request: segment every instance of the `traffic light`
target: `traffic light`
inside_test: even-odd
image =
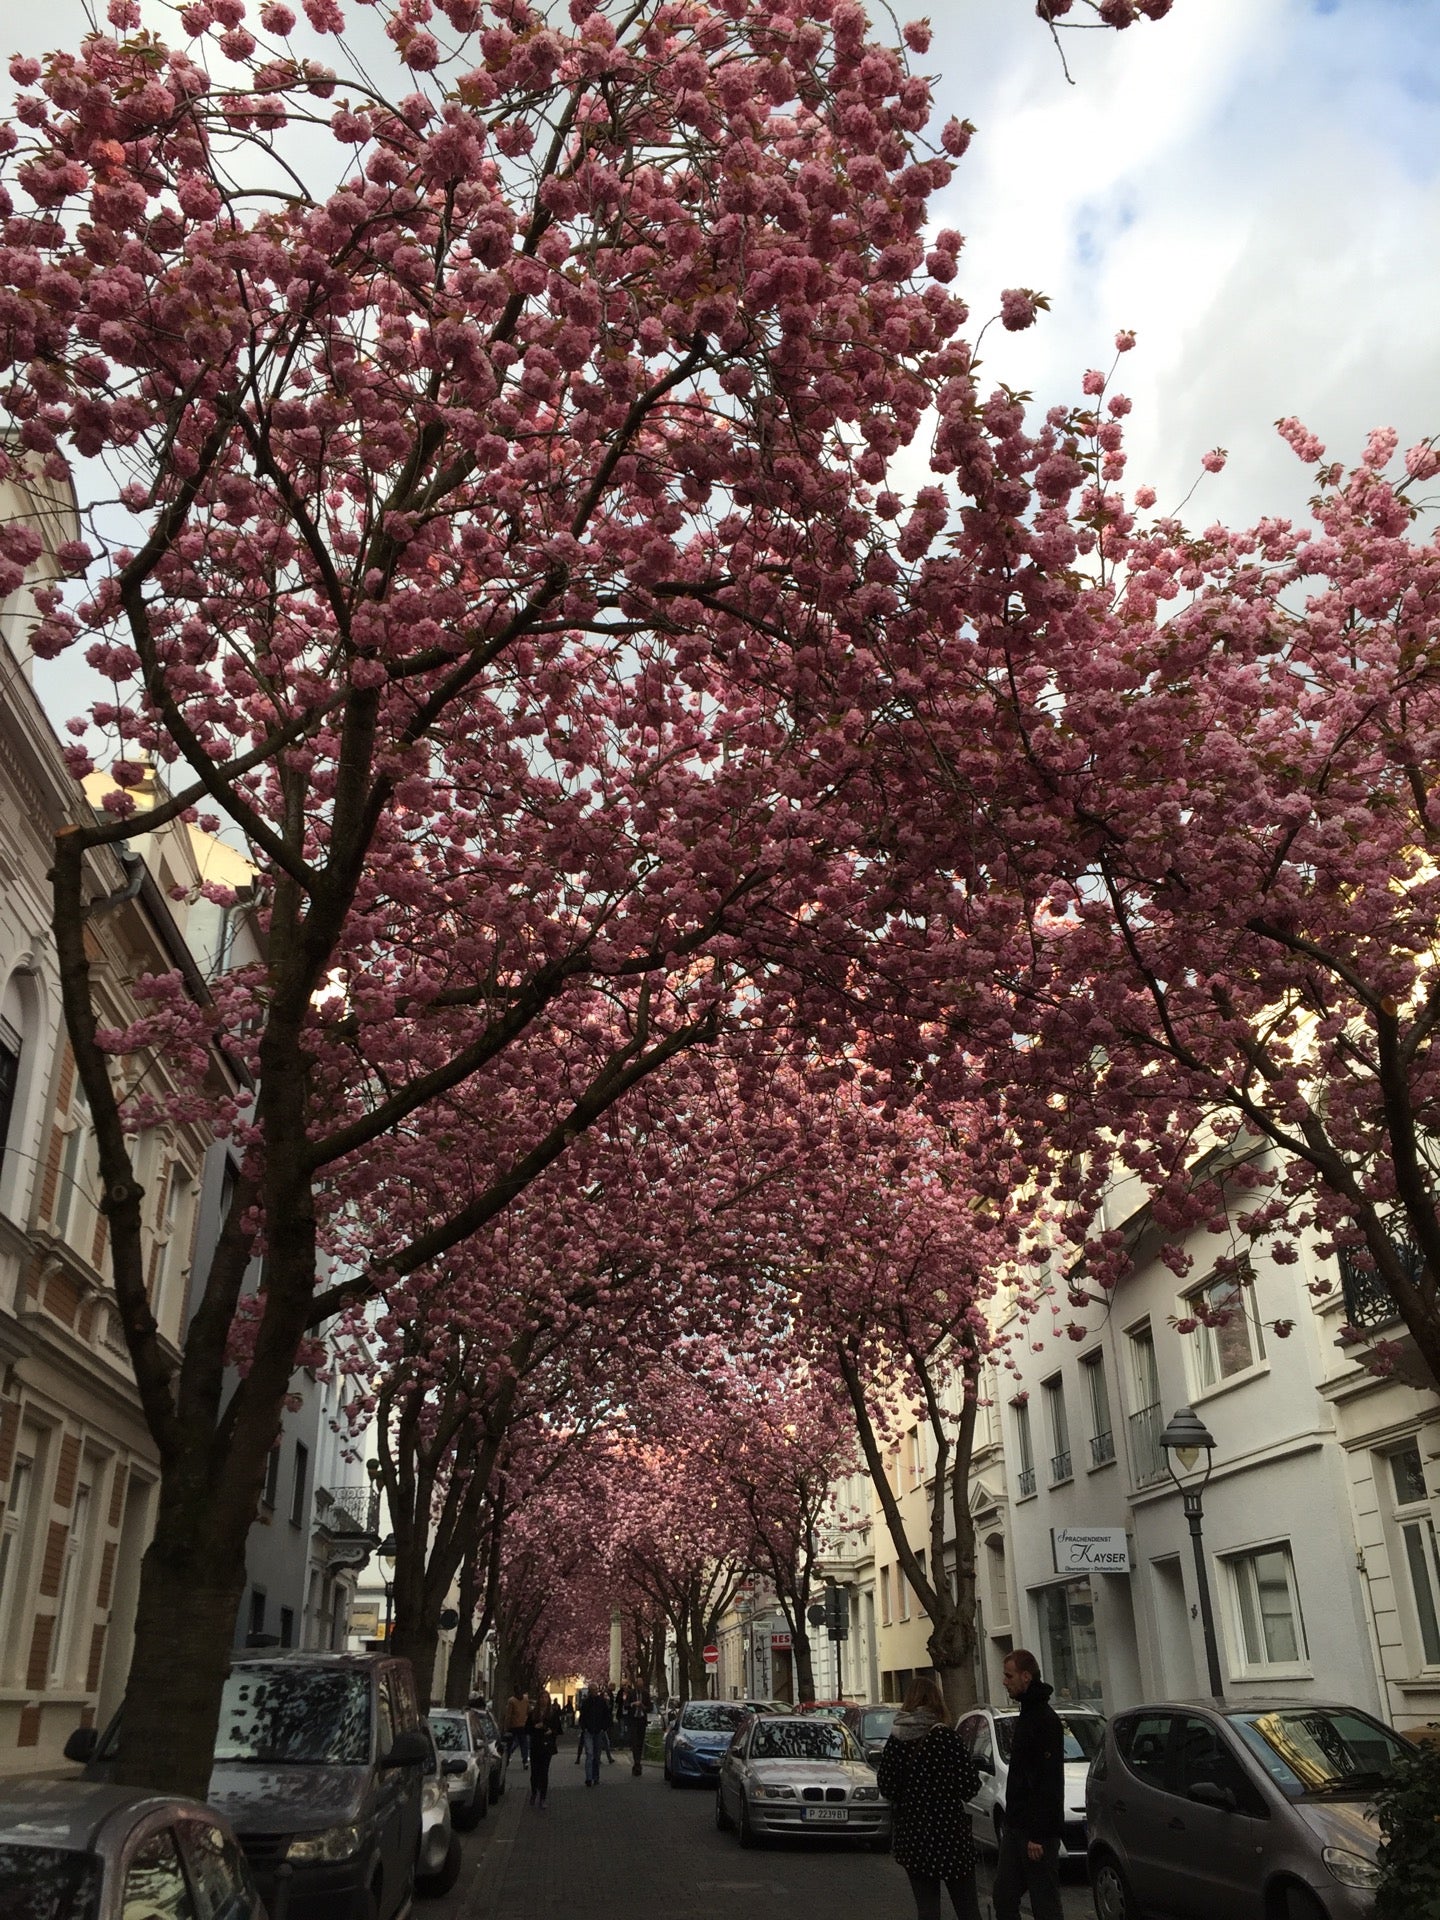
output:
[[[849,1613],[848,1590],[829,1582],[825,1592],[825,1622],[828,1634],[834,1640],[842,1640],[848,1637]]]

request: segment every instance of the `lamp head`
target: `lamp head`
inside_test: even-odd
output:
[[[1201,1452],[1212,1453],[1215,1443],[1213,1437],[1191,1407],[1180,1407],[1173,1416],[1160,1437],[1159,1443],[1162,1449],[1174,1455],[1182,1470],[1188,1472],[1195,1466]]]

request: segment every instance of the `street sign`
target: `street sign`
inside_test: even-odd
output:
[[[708,1666],[718,1666],[719,1660],[719,1647],[711,1643],[703,1648],[703,1661]]]
[[[1131,1563],[1127,1534],[1124,1528],[1061,1527],[1052,1529],[1052,1546],[1056,1572],[1089,1572],[1130,1573]]]
[[[818,1602],[810,1604],[806,1611],[807,1622],[813,1626],[819,1626],[824,1624],[826,1620],[826,1608],[823,1602]]]

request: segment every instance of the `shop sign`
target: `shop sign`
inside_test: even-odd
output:
[[[1056,1572],[1093,1572],[1128,1573],[1132,1569],[1127,1534],[1123,1528],[1060,1527],[1052,1529],[1052,1546]]]
[[[773,1631],[770,1636],[770,1643],[773,1650],[782,1651],[791,1651],[792,1643],[790,1632],[782,1631]]]

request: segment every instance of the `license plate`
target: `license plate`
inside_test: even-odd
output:
[[[838,1807],[806,1807],[803,1813],[804,1820],[809,1823],[844,1824],[847,1819],[846,1808]]]

